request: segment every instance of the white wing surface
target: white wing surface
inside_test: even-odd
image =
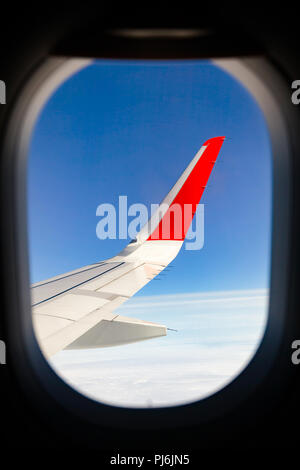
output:
[[[124,344],[166,335],[167,328],[163,325],[125,317],[115,314],[116,309],[160,273],[178,254],[206,185],[224,139],[224,137],[215,137],[205,143],[161,204],[157,211],[139,233],[136,240],[130,243],[118,256],[38,283],[31,286],[32,309],[34,329],[40,346],[45,356],[49,357],[63,349],[99,348]],[[182,208],[181,217],[175,217],[175,208]],[[185,207],[190,205],[193,209],[186,214]]]

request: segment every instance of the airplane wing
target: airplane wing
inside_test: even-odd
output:
[[[63,349],[99,348],[124,344],[166,335],[167,328],[163,325],[125,317],[115,313],[116,309],[160,273],[177,255],[182,245],[225,137],[216,137],[206,141],[153,215],[137,235],[136,239],[130,242],[124,250],[114,257],[35,284],[31,286],[33,325],[38,342],[45,356],[49,357]]]

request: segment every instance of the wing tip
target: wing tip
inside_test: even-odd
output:
[[[215,142],[215,143],[219,141],[220,142],[221,140],[223,144],[223,141],[227,138],[224,136],[215,136],[217,137],[213,137],[209,139],[205,142],[204,143],[203,145],[206,146],[211,143]]]

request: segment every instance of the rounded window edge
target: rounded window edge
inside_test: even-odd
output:
[[[30,381],[36,376],[52,398],[75,415],[100,424],[124,428],[146,428],[182,426],[205,422],[229,411],[243,401],[263,379],[273,364],[281,341],[284,321],[284,312],[287,295],[287,286],[290,207],[290,172],[291,150],[289,134],[282,112],[289,112],[282,102],[284,83],[273,67],[264,58],[254,57],[246,59],[225,59],[213,60],[214,64],[222,68],[241,82],[256,100],[263,113],[268,126],[272,148],[273,164],[273,184],[271,260],[271,278],[269,312],[265,334],[257,351],[247,367],[231,382],[218,392],[197,402],[190,404],[158,409],[131,409],[105,405],[83,396],[65,383],[52,371],[39,349],[32,326],[29,290],[28,247],[27,236],[26,185],[27,150],[30,137],[36,120],[45,102],[57,87],[70,76],[92,62],[87,59],[69,59],[55,58],[47,59],[31,78],[21,94],[10,119],[5,142],[5,158],[9,158],[14,176],[14,184],[11,189],[14,202],[14,213],[16,220],[14,226],[17,256],[15,262],[16,267],[18,292],[18,307],[9,320],[9,338],[18,338],[19,344],[13,351],[14,366],[24,388],[28,390],[31,386]],[[26,368],[30,367],[33,373],[31,377],[25,373]],[[12,345],[17,341],[10,339]],[[285,184],[280,184],[283,178]]]

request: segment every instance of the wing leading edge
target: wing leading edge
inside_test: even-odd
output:
[[[135,242],[131,243],[115,257],[32,285],[31,292],[34,329],[40,346],[45,356],[49,357],[63,349],[99,348],[124,344],[166,335],[166,326],[125,317],[114,313],[116,309],[160,273],[177,255],[180,250],[224,140],[224,137],[216,137],[206,141],[159,207],[139,233]],[[184,209],[185,204],[192,205],[187,217],[178,218],[171,216],[175,209]]]

